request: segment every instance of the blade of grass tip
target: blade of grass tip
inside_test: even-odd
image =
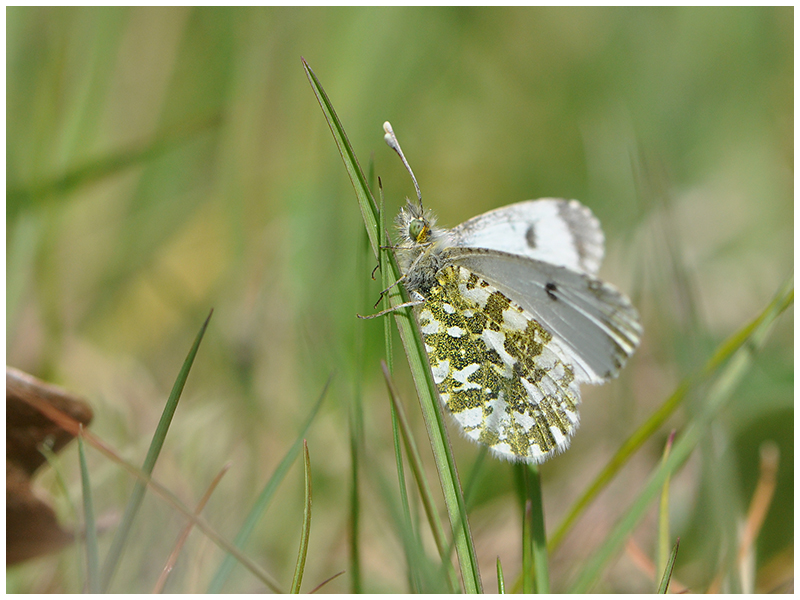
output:
[[[213,313],[212,309],[201,327],[177,377],[158,424],[141,470],[149,477],[151,474],[164,443],[168,431],[190,371],[202,340]],[[104,563],[101,575],[101,591],[107,592],[125,546],[127,538],[147,488],[145,483],[137,480],[131,493],[120,525],[113,539]]]
[[[311,468],[307,442],[304,438],[303,443],[304,486],[304,504],[303,519],[299,552],[290,593],[298,594],[300,591],[307,555],[311,523],[312,491],[311,484]]]
[[[78,449],[83,501],[86,542],[88,593],[100,593],[99,561],[96,522],[94,515],[91,487],[89,479],[89,471],[86,461],[83,435],[78,435]]]
[[[448,573],[450,592],[455,594],[459,588],[458,578],[453,568],[450,558],[451,548],[447,541],[446,534],[438,514],[430,487],[426,478],[420,455],[398,393],[385,362],[381,361],[383,373],[391,401],[398,420],[399,427],[402,434],[409,465],[416,482],[425,513],[440,557]]]
[[[680,538],[678,537],[673,547],[666,565],[663,572],[663,576],[657,591],[660,594],[668,594],[669,586],[679,545]]]
[[[505,585],[502,567],[499,555],[496,562],[497,576],[498,594],[505,594]]]
[[[587,593],[605,566],[637,524],[658,493],[667,477],[683,464],[699,442],[713,420],[731,397],[736,387],[749,370],[755,356],[764,345],[777,319],[793,302],[793,278],[789,278],[772,301],[764,311],[765,316],[731,358],[713,382],[706,397],[702,410],[687,426],[684,432],[676,441],[670,454],[653,473],[636,499],[607,537],[602,545],[590,559],[572,589],[572,593]]]
[[[592,483],[570,509],[550,539],[547,547],[552,554],[563,540],[566,534],[580,515],[623,467],[634,453],[657,431],[684,401],[691,390],[695,389],[708,378],[741,347],[748,341],[753,333],[770,314],[770,309],[765,309],[756,318],[723,342],[699,372],[685,379],[659,409],[626,440]],[[793,288],[782,301],[793,303]],[[791,287],[793,278],[784,287]]]
[[[138,468],[125,461],[108,443],[87,429],[82,432],[78,421],[49,404],[35,394],[23,390],[19,392],[19,397],[49,419],[76,437],[80,435],[94,448],[121,467],[140,482],[150,488],[156,496],[164,500],[172,507],[186,517],[216,545],[233,556],[259,580],[276,593],[283,593],[282,588],[271,575],[262,569],[219,534],[203,519],[195,515],[172,492]]]
[[[172,551],[151,593],[158,594],[162,592],[167,580],[175,565],[179,555],[187,540],[190,533],[194,527],[194,523],[190,521],[180,533]],[[199,515],[202,511],[224,475],[228,472],[232,463],[228,462],[222,468],[211,483],[199,501],[195,509],[194,514]]]
[[[488,447],[481,445],[479,449],[466,483],[464,491],[464,496],[467,508],[471,509],[475,501],[476,492],[481,482],[485,470],[486,458],[488,455]]]
[[[309,592],[309,594],[313,594],[319,591],[323,587],[332,581],[345,573],[345,571],[340,571],[325,580]]]
[[[465,590],[468,594],[482,591],[479,570],[458,475],[423,345],[418,330],[413,324],[410,310],[395,311],[395,318],[418,394],[421,408],[431,444],[455,542],[456,550]],[[375,255],[379,255],[377,218],[375,205],[351,146],[324,90],[304,59],[303,64],[310,83],[323,111],[351,178]],[[390,253],[387,267],[394,282],[400,277],[395,257]],[[404,292],[395,285],[388,295],[392,306],[396,306]]]
[[[370,240],[374,257],[378,259],[379,249],[377,230],[378,215],[374,199],[369,190],[367,183],[351,145],[326,93],[313,71],[305,60],[301,57],[302,64],[315,95],[325,116],[345,165],[346,170],[354,188]]]
[[[242,548],[247,541],[266,510],[278,487],[302,448],[303,441],[325,397],[334,375],[331,374],[294,443],[283,458],[265,486],[236,536],[233,545],[238,549]],[[208,593],[219,593],[234,567],[238,559],[231,555],[224,558],[208,587]]]
[[[657,572],[664,572],[669,558],[670,548],[669,519],[669,496],[670,478],[668,475],[662,488],[659,508],[657,540],[658,538],[657,567]],[[670,433],[663,453],[662,462],[668,457],[677,431],[673,429]]]

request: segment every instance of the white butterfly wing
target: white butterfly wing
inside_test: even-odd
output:
[[[553,342],[573,359],[576,379],[586,383],[601,383],[615,376],[638,346],[642,331],[637,312],[628,299],[613,287],[588,274],[542,261],[493,250],[474,248],[450,248],[444,252],[449,260],[477,274],[532,314],[536,321],[555,336]]]
[[[474,217],[449,231],[451,246],[485,248],[519,255],[596,275],[599,269],[604,253],[604,237],[599,223],[590,210],[575,200],[551,199],[539,199],[520,202],[496,209]]]

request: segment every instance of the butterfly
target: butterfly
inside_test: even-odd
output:
[[[516,203],[476,216],[452,229],[438,228],[432,211],[423,208],[417,180],[418,204],[409,200],[396,219],[400,242],[396,249],[402,276],[400,280],[410,295],[440,399],[468,438],[487,446],[495,456],[513,461],[540,463],[565,450],[579,425],[580,384],[601,384],[616,376],[638,346],[642,333],[638,313],[626,296],[597,277],[604,252],[604,236],[599,223],[589,209],[575,200],[543,199]],[[389,124],[385,123],[386,139],[408,166]]]

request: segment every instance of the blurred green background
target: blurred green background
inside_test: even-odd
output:
[[[728,336],[760,312],[793,269],[793,8],[325,9],[7,8],[6,260],[7,362],[86,397],[97,413],[92,429],[136,465],[140,464],[170,388],[206,313],[215,310],[154,476],[193,506],[226,460],[234,463],[203,514],[231,540],[260,490],[290,445],[331,372],[335,381],[307,439],[313,468],[314,508],[304,592],[347,566],[350,469],[348,412],[359,389],[363,397],[367,462],[361,474],[363,573],[365,591],[407,592],[403,548],[376,473],[396,487],[388,401],[378,365],[383,352],[383,323],[357,321],[355,312],[369,312],[379,293],[351,185],[300,63],[303,55],[326,88],[364,169],[373,159],[392,215],[414,188],[382,137],[382,121],[390,119],[430,206],[446,227],[510,202],[545,196],[578,198],[597,214],[607,237],[607,258],[600,274],[630,294],[644,318],[644,342],[617,382],[583,392],[582,425],[570,451],[543,466],[546,522],[550,530],[618,446]],[[672,529],[682,539],[675,577],[699,592],[710,583],[723,556],[737,550],[737,528],[754,492],[760,444],[774,439],[781,451],[778,487],[756,549],[757,581],[769,591],[793,566],[793,315],[787,313],[706,442],[672,482]],[[509,465],[486,459],[470,515],[486,590],[496,589],[494,563],[499,555],[509,581],[520,571],[520,518]],[[661,454],[667,428],[635,457],[581,521],[551,560],[553,590],[564,590],[635,494]],[[184,521],[168,505],[148,495],[111,590],[150,591]],[[288,587],[293,572],[302,515],[302,470],[296,463],[245,551]],[[74,549],[9,571],[8,591],[80,591],[83,576]],[[223,554],[195,531],[166,590],[203,591]],[[90,449],[96,512],[112,521],[122,509],[133,482],[120,468]],[[627,554],[621,554],[595,589],[620,592],[652,591],[653,585]],[[430,470],[436,479],[404,357],[396,353],[396,375]],[[451,439],[464,480],[479,452],[451,427]],[[80,503],[74,448],[63,453],[72,501]],[[53,493],[64,521],[73,523],[68,504],[48,472],[39,483]],[[261,591],[262,586],[238,567],[228,591]],[[636,544],[653,557],[654,519],[637,529]],[[351,590],[348,572],[324,588],[331,593]],[[693,411],[691,402],[670,420],[679,429]]]

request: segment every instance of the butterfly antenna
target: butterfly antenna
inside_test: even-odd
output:
[[[403,153],[390,123],[386,121],[383,126],[385,133],[384,138],[387,144],[398,154],[411,177],[414,184],[419,201],[420,210],[422,207],[422,200],[420,188],[412,170]]]

